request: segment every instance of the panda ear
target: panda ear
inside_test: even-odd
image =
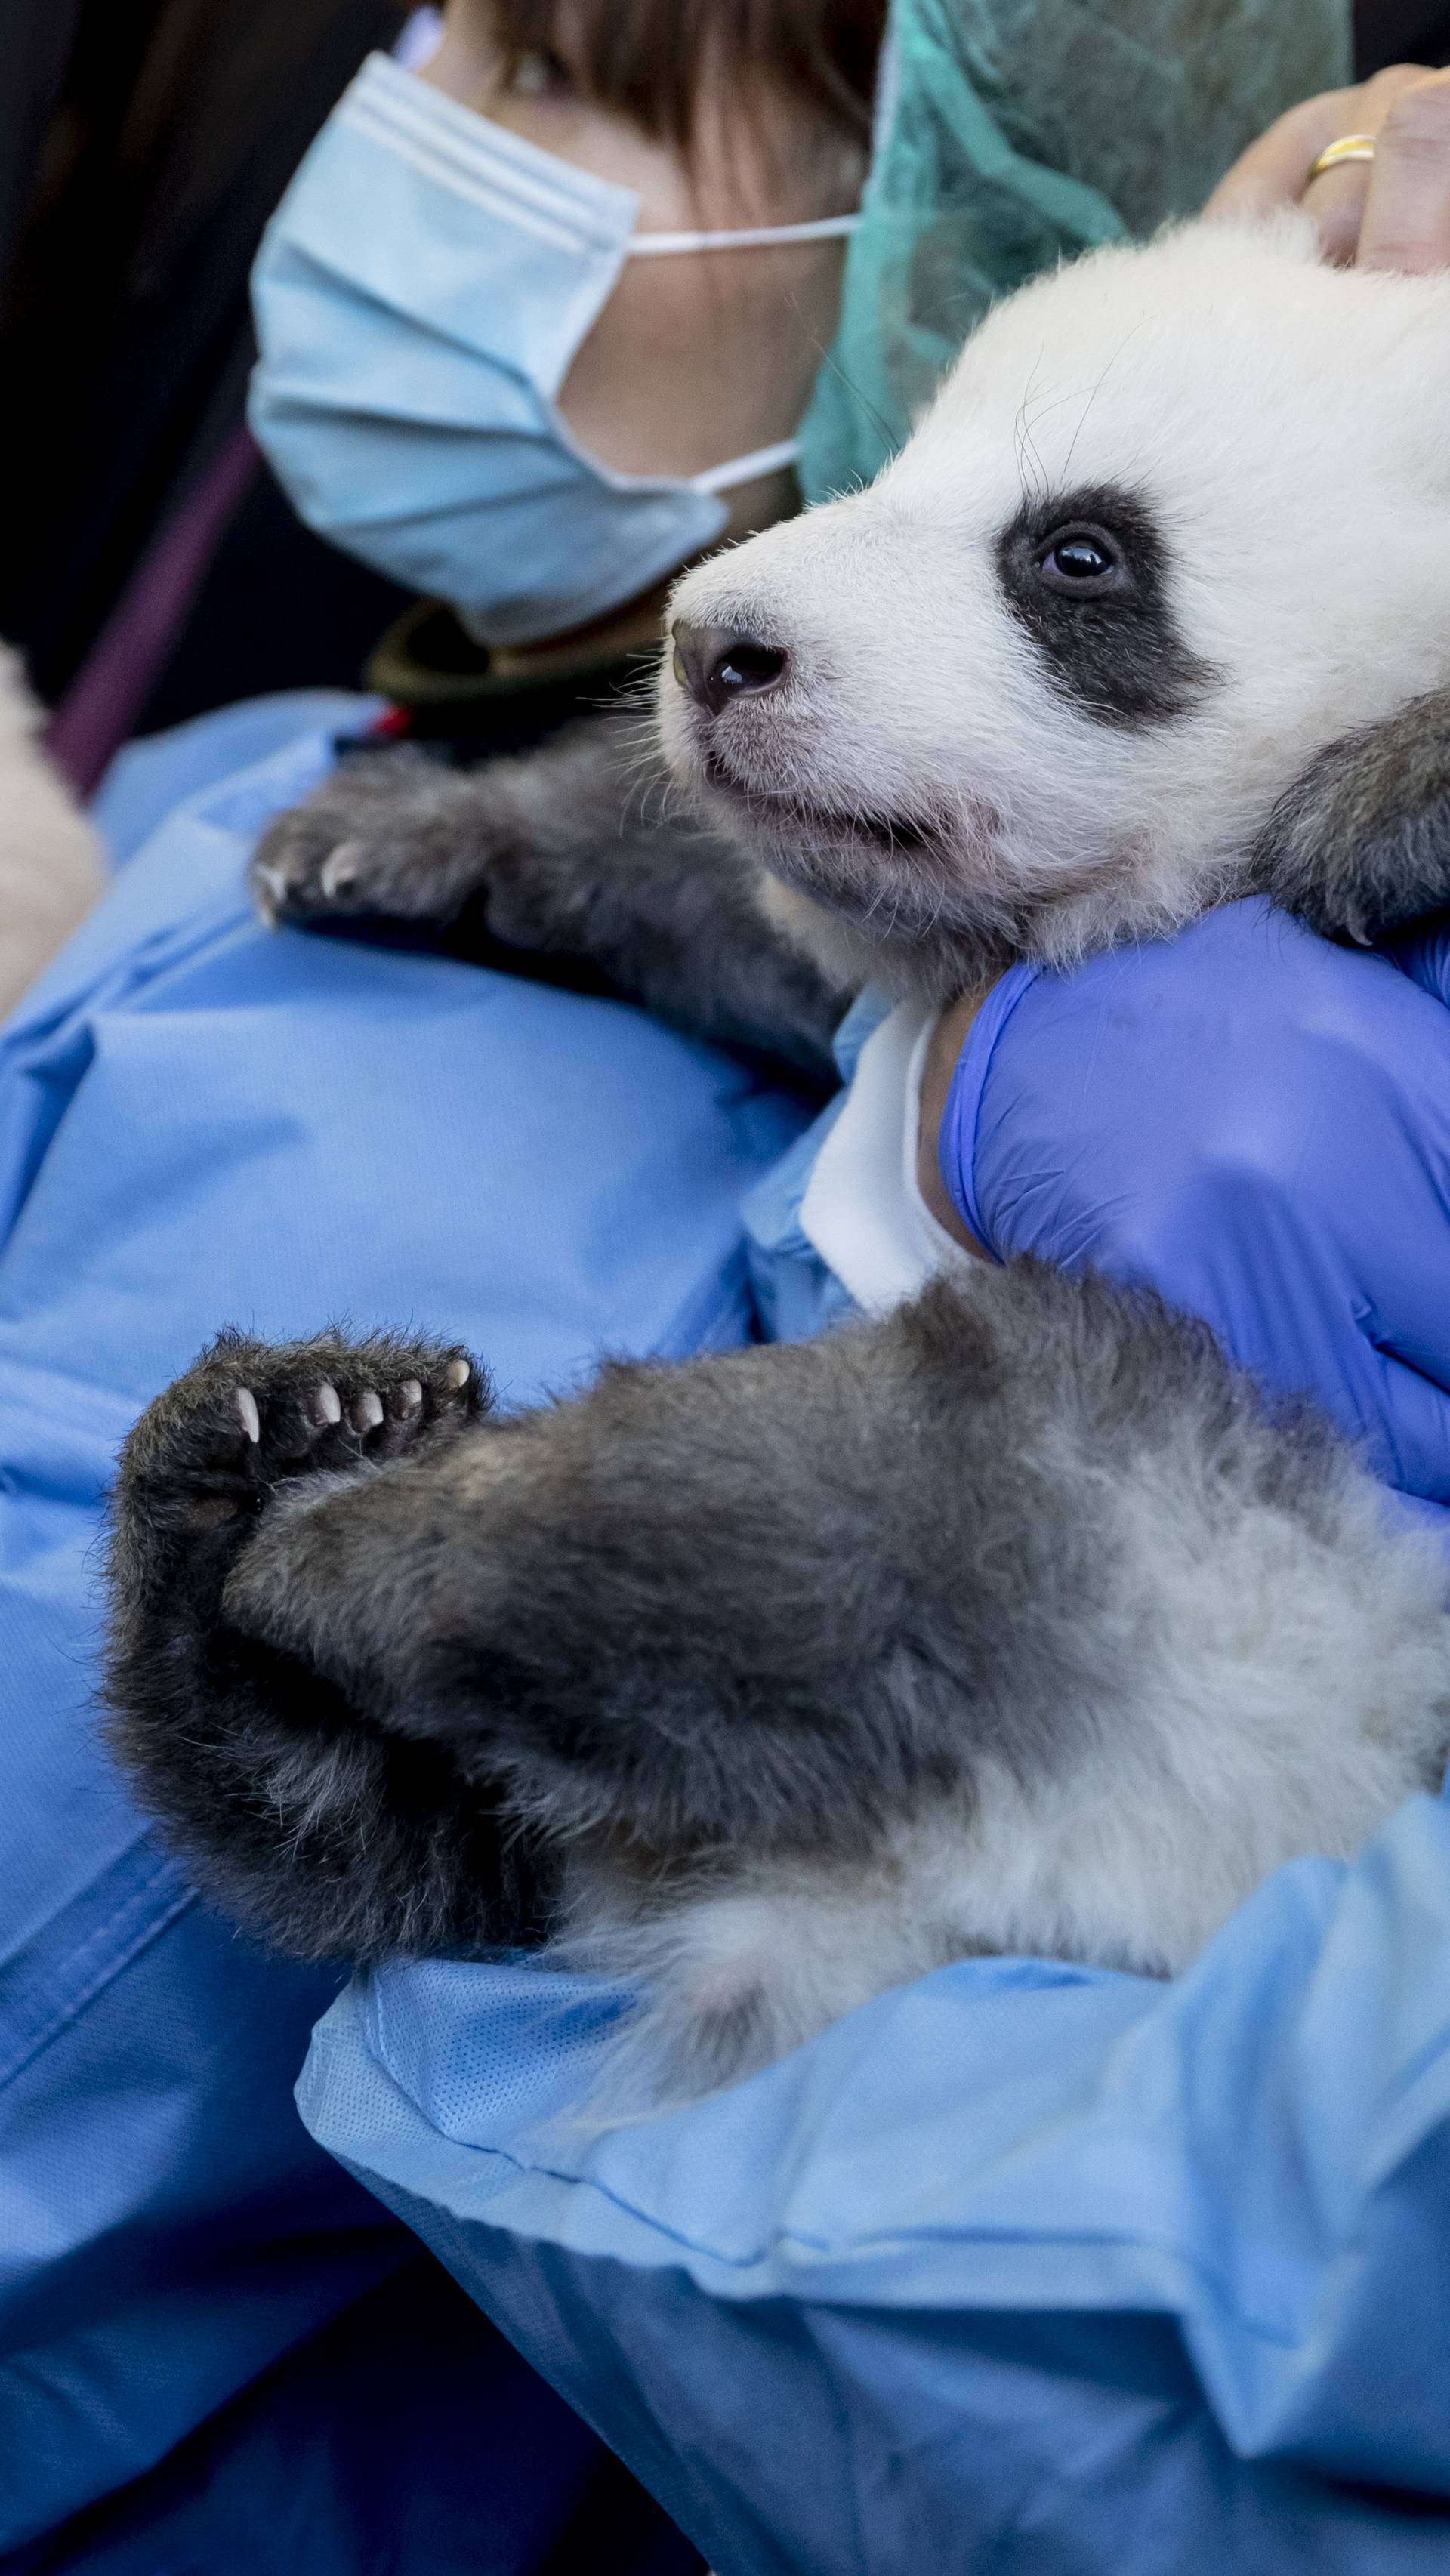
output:
[[[1419,697],[1391,717],[1341,738],[1324,749],[1274,807],[1254,847],[1252,871],[1254,885],[1323,936],[1365,945],[1426,915],[1450,907],[1450,689]]]

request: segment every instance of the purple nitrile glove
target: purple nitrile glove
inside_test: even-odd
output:
[[[971,1029],[954,1075],[939,1139],[942,1180],[967,1227],[999,1259],[1019,1252],[1143,1284],[1210,1323],[1224,1348],[1275,1394],[1306,1393],[1356,1439],[1381,1479],[1422,1506],[1450,1507],[1450,933],[1432,929],[1382,955],[1332,947],[1259,899],[1219,909],[1170,940],[1106,954],[1067,974],[1018,966],[992,991]]]

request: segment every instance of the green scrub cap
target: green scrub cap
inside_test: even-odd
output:
[[[860,226],[848,250],[841,323],[802,426],[801,483],[809,502],[867,481],[896,450],[987,305],[1057,260],[1195,211],[1241,150],[1289,105],[1352,77],[1349,0],[894,0],[878,102],[876,142]]]

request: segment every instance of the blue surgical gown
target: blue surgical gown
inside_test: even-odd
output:
[[[100,806],[120,869],[113,887],[0,1036],[0,2357],[0,2555],[146,2469],[216,2406],[398,2263],[409,2240],[301,2128],[290,2097],[310,2029],[338,1981],[265,1959],[202,1906],[137,1815],[100,1749],[94,1701],[104,1497],[119,1443],[138,1411],[226,1321],[272,1337],[312,1332],[332,1317],[428,1326],[480,1349],[512,1405],[570,1385],[608,1352],[675,1354],[738,1343],[752,1329],[739,1208],[744,1191],[798,1133],[802,1113],[738,1064],[626,1008],[433,957],[261,929],[250,914],[242,868],[259,827],[316,781],[369,702],[320,696],[238,708],[126,754]]]

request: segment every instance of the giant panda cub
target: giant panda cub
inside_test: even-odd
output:
[[[471,1353],[387,1338],[267,1347],[227,1333],[139,1421],[116,1490],[109,1692],[115,1745],[207,1888],[289,1953],[351,1960],[527,1943],[639,1974],[644,2000],[620,2051],[625,2090],[654,2101],[736,2077],[876,1992],[970,1951],[1027,1950],[1172,1975],[1268,1871],[1299,1852],[1353,1853],[1412,1789],[1436,1782],[1450,1741],[1450,1629],[1442,1553],[1389,1520],[1367,1471],[1323,1424],[1271,1415],[1199,1326],[1095,1279],[965,1264],[894,1310],[820,1339],[671,1366],[613,1366],[577,1401],[503,1419]],[[654,741],[604,722],[536,757],[460,777],[398,755],[350,767],[272,829],[255,862],[263,908],[293,922],[333,912],[472,919],[514,944],[587,956],[616,987],[708,1034],[814,1067],[851,993],[868,974],[927,1012],[1021,956],[1066,961],[1259,889],[1331,936],[1365,940],[1450,898],[1450,282],[1320,267],[1305,224],[1188,228],[1048,276],[991,314],[903,453],[872,486],[704,563],[677,587]]]

